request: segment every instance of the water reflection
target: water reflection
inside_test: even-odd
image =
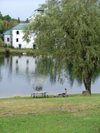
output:
[[[42,90],[42,89],[44,85],[47,81],[48,77],[47,75],[39,75],[36,69],[37,69],[36,64],[37,58],[35,57],[23,56],[21,57],[15,56],[11,57],[9,57],[9,61],[8,62],[8,58],[4,58],[5,65],[8,65],[8,67],[10,63],[11,64],[10,66],[10,70],[14,73],[18,74],[19,75],[24,75],[26,78],[27,76],[27,78],[29,82],[33,87],[34,90]]]
[[[4,58],[2,57],[0,57],[0,81],[2,81],[2,76],[1,67],[4,63]]]
[[[51,94],[63,93],[65,87],[66,89],[67,87],[69,95],[71,93],[81,93],[84,89],[84,85],[82,84],[79,85],[78,82],[71,77],[69,77],[73,79],[69,80],[68,79],[68,74],[66,78],[62,79],[65,73],[64,74],[63,68],[61,69],[62,73],[60,72],[59,67],[55,69],[54,68],[54,64],[56,64],[55,67],[57,67],[57,63],[59,62],[53,61],[50,59],[41,60],[36,57],[30,56],[10,56],[8,57],[0,57],[0,98],[6,97],[21,96],[30,96],[30,94],[34,91],[40,91],[42,90],[47,91],[48,95]],[[98,76],[98,78],[94,84],[92,84],[92,93],[100,93],[99,85],[100,83],[100,79]],[[60,80],[61,82],[66,81],[62,84],[59,82],[57,82],[57,79],[61,79]],[[73,86],[70,85],[70,81],[72,81]],[[60,73],[60,78],[59,77],[58,75],[59,75],[58,73]]]

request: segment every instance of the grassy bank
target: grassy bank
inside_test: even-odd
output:
[[[20,55],[18,54],[22,55],[22,53],[26,53],[28,55],[35,55],[37,52],[36,48],[35,50],[33,49],[20,49],[10,48],[6,48],[0,47],[0,54],[7,54],[16,55]]]
[[[80,95],[69,95],[69,97],[62,97],[56,98],[52,97],[44,98],[38,97],[40,98],[22,97],[17,97],[5,99],[0,99],[0,133],[8,133],[6,132],[13,133],[62,133],[100,133],[100,94],[92,94],[92,95],[88,97]]]

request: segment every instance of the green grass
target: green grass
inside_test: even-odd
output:
[[[69,97],[64,97],[54,98],[53,96],[49,96],[49,98],[44,98],[40,97],[36,98],[26,97],[17,97],[4,99],[0,99],[0,133],[100,133],[100,94],[92,94],[92,95],[88,97],[80,95],[69,95]]]
[[[10,54],[14,55],[18,55],[24,53],[26,53],[28,55],[35,55],[37,51],[35,48],[35,50],[33,49],[20,49],[6,48],[0,47],[0,54],[6,54],[6,50],[9,50]]]

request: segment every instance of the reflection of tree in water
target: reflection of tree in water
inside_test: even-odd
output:
[[[32,73],[29,75],[30,84],[34,85],[33,86],[33,90],[38,91],[39,91],[43,90],[43,86],[47,83],[48,79],[48,76],[40,74],[36,71]]]
[[[66,73],[68,76],[71,86],[72,86],[75,80],[79,83],[77,84],[81,86],[83,82],[81,71],[81,67],[80,69],[76,74],[74,67],[73,69],[73,64],[69,63],[71,62],[66,61],[65,68]],[[94,83],[99,76],[100,78],[100,69],[99,64],[98,66],[94,68],[94,73],[92,79],[92,83]]]
[[[44,88],[41,86],[36,86],[35,89],[36,91],[40,91]]]
[[[51,84],[56,83],[56,74],[54,73],[50,73],[50,82],[53,83]]]
[[[50,81],[52,84],[57,82],[55,81],[61,82],[59,83],[63,83],[66,77],[67,79],[68,77],[71,87],[73,84],[75,79],[72,73],[72,64],[67,64],[66,66],[66,63],[61,59],[59,59],[55,58],[57,59],[47,58],[44,58],[40,59],[37,63],[37,67],[36,69],[37,73],[45,75],[49,74],[50,76]],[[80,83],[80,80],[79,81]]]
[[[43,58],[41,59],[39,59],[38,63],[37,61],[36,73],[38,73],[44,75],[50,75],[50,79],[51,83],[55,83],[56,81],[56,80],[57,72],[56,74],[57,70],[56,72],[54,68],[53,70],[53,67],[54,63],[51,58],[44,58],[46,59]]]
[[[73,69],[73,64],[72,64],[65,60],[58,58],[59,59],[55,58],[57,59],[47,58],[43,58],[37,62],[37,72],[41,74],[47,75],[48,74],[50,75],[50,79],[51,83],[55,83],[56,81],[60,81],[58,82],[63,83],[66,77],[69,80],[70,86],[73,86],[74,81],[77,81],[78,85],[80,85],[81,86],[83,82],[81,73],[80,71],[81,71],[80,69],[78,73],[76,76],[75,71],[74,67]],[[96,81],[95,80],[100,76],[100,67],[96,67],[95,70],[94,76],[92,78],[92,83]]]

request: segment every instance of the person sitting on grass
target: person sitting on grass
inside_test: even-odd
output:
[[[59,95],[63,95],[61,96],[65,97],[63,96],[67,94],[67,89],[65,87],[65,93],[57,94]]]

